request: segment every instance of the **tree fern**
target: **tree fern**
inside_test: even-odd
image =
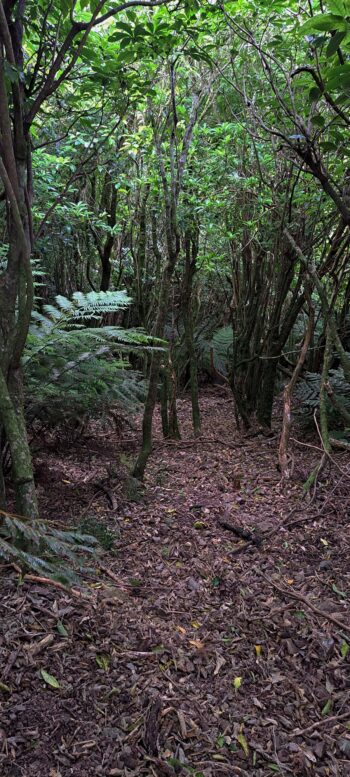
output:
[[[98,542],[93,536],[72,530],[64,531],[51,522],[39,521],[30,521],[9,513],[0,511],[0,557],[11,562],[15,562],[26,569],[32,570],[39,574],[54,578],[69,585],[78,579],[79,573],[86,570],[84,559],[86,554],[96,554],[98,550]]]
[[[56,297],[56,305],[51,304],[44,307],[44,313],[34,312],[23,362],[27,388],[26,399],[27,417],[30,423],[38,417],[45,424],[54,424],[87,414],[91,417],[102,413],[114,404],[118,404],[127,409],[137,406],[144,397],[145,385],[139,374],[130,368],[129,356],[131,352],[141,355],[148,350],[161,347],[161,343],[152,339],[141,329],[128,329],[103,324],[105,314],[121,312],[132,302],[124,291],[111,292],[90,292],[86,294],[77,291],[70,300],[62,296]]]
[[[302,423],[309,423],[313,417],[314,412],[318,410],[319,403],[321,375],[317,373],[306,372],[301,380],[296,387],[294,394],[295,413],[299,418]],[[350,384],[346,381],[342,368],[329,370],[329,383],[336,397],[348,412],[350,412]],[[327,414],[329,418],[330,425],[334,427],[331,432],[334,437],[338,436],[336,430],[338,425],[343,426],[340,415],[327,398]],[[346,432],[344,437],[348,438],[348,433]]]
[[[226,377],[229,371],[230,363],[232,359],[233,341],[233,331],[231,326],[227,326],[219,328],[215,331],[210,339],[203,339],[199,342],[200,352],[200,362],[204,369],[210,372],[211,370],[210,353],[213,352],[214,363],[216,370]]]

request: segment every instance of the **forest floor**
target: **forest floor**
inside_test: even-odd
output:
[[[326,471],[311,505],[303,497],[303,479],[320,456],[316,440],[295,429],[299,442],[292,445],[296,468],[290,484],[282,486],[275,462],[280,422],[277,416],[275,437],[248,437],[236,430],[231,398],[219,389],[204,391],[201,401],[203,427],[200,439],[192,439],[189,400],[178,400],[182,441],[163,441],[158,418],[153,451],[142,490],[126,475],[139,443],[139,430],[119,430],[99,424],[88,426],[81,437],[67,442],[67,436],[49,435],[37,450],[37,475],[44,516],[89,528],[99,525],[105,544],[114,544],[93,563],[94,571],[79,595],[29,578],[21,579],[13,568],[2,568],[0,583],[2,621],[0,629],[0,777],[204,777],[296,775],[350,775],[350,618],[350,568],[349,564],[350,462],[348,454],[336,453],[331,471]],[[223,522],[251,533],[242,539]]]

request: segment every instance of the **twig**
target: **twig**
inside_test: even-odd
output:
[[[203,767],[218,767],[222,770],[229,772],[230,775],[236,775],[245,777],[249,777],[249,773],[244,769],[240,767],[230,764],[226,764],[221,762],[219,763],[214,761],[208,760],[204,760],[196,762],[196,766]]]
[[[333,616],[324,612],[318,608],[313,605],[308,599],[302,595],[283,588],[279,586],[270,579],[269,579],[260,571],[261,576],[264,578],[267,583],[271,585],[282,594],[290,597],[302,602],[318,616],[328,620],[336,625],[344,631],[350,632],[350,625],[344,623]]]
[[[70,594],[80,598],[85,598],[81,592],[75,589],[71,589],[66,586],[62,583],[54,580],[50,578],[29,574],[25,574],[23,579],[30,581],[53,586]]]
[[[335,721],[340,721],[344,719],[349,718],[350,720],[350,712],[346,712],[339,715],[335,715],[315,722],[306,728],[302,729],[294,729],[290,736],[301,736],[309,733],[315,730],[319,727]]]
[[[103,565],[99,564],[99,566],[102,572],[112,579],[115,583],[117,583],[119,587],[126,591],[130,590],[130,589],[134,587],[130,584],[126,585],[122,583],[118,577],[108,568]]]
[[[306,447],[322,452],[323,450],[321,447],[308,443],[300,441],[293,437],[290,437],[290,440],[299,445]]]

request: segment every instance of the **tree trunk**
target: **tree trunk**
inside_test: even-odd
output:
[[[16,511],[19,515],[34,519],[38,518],[38,509],[35,488],[31,455],[28,442],[23,407],[22,378],[20,369],[12,370],[7,383],[1,369],[0,373],[0,411],[4,428],[10,449],[12,466],[13,480],[15,492]]]
[[[140,451],[133,470],[133,476],[138,479],[142,480],[149,455],[150,455],[152,447],[152,424],[154,411],[157,400],[158,386],[160,367],[163,356],[160,352],[155,351],[152,355],[150,369],[148,390],[144,410],[142,426],[142,443]],[[172,275],[176,259],[172,262],[167,262],[163,272],[162,284],[159,301],[157,319],[154,333],[156,337],[162,337],[164,333],[165,322],[169,296]]]
[[[177,378],[172,359],[171,348],[169,351],[168,374],[169,414],[169,437],[173,439],[181,439],[181,436],[178,423],[176,402],[177,396]]]
[[[192,307],[192,299],[193,279],[196,269],[196,262],[198,250],[198,229],[195,235],[195,239],[191,238],[190,230],[188,230],[185,237],[185,269],[183,289],[183,315],[185,342],[189,364],[192,413],[192,419],[193,429],[195,436],[199,435],[201,426],[199,402],[197,357],[194,342],[194,331]],[[191,243],[192,245],[192,258],[191,255]]]
[[[269,358],[264,364],[257,404],[257,420],[265,427],[271,428],[274,395],[278,362],[278,355],[275,357]]]
[[[0,427],[0,510],[5,511],[6,509],[6,490],[4,476],[3,467],[3,463],[1,441],[2,436]],[[0,517],[0,525],[1,523],[1,515]]]
[[[160,402],[161,410],[162,430],[164,439],[169,437],[169,429],[168,406],[168,379],[166,367],[164,366],[161,370]]]

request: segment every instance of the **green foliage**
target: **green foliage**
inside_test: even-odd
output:
[[[301,380],[297,385],[294,394],[295,412],[302,422],[308,424],[312,419],[315,411],[318,411],[320,391],[320,385],[321,377],[319,373],[306,372]],[[343,370],[340,368],[330,370],[329,381],[331,388],[346,410],[350,412],[350,385],[345,379]],[[327,398],[327,414],[330,425],[336,428],[341,422],[340,415]],[[332,435],[336,437],[336,432],[332,431]]]
[[[211,371],[211,350],[213,354],[214,364],[217,371],[226,377],[228,376],[230,365],[230,361],[232,361],[233,339],[233,333],[231,325],[217,329],[213,334],[211,339],[205,339],[201,341],[199,345],[200,349],[200,361],[204,369]]]
[[[111,550],[112,547],[116,538],[116,533],[109,531],[102,521],[92,517],[87,517],[79,524],[79,529],[83,534],[87,534],[95,538],[104,550]]]
[[[78,579],[79,572],[87,571],[84,562],[84,555],[97,553],[98,547],[97,540],[91,535],[74,530],[63,530],[52,523],[41,520],[35,521],[29,521],[21,517],[5,512],[0,511],[0,557],[10,562],[15,562],[25,569],[29,569],[40,575],[47,576],[69,585]]]
[[[45,305],[43,313],[35,312],[27,343],[23,362],[26,381],[26,411],[29,422],[39,419],[46,424],[52,425],[86,416],[93,417],[108,411],[114,403],[128,409],[137,407],[143,399],[145,387],[140,375],[130,368],[129,354],[133,353],[142,357],[145,351],[155,347],[151,338],[142,331],[103,324],[103,317],[107,314],[120,314],[130,303],[130,298],[122,291],[112,292],[91,292],[87,294],[76,292],[71,300],[60,295],[56,297],[56,305]]]

